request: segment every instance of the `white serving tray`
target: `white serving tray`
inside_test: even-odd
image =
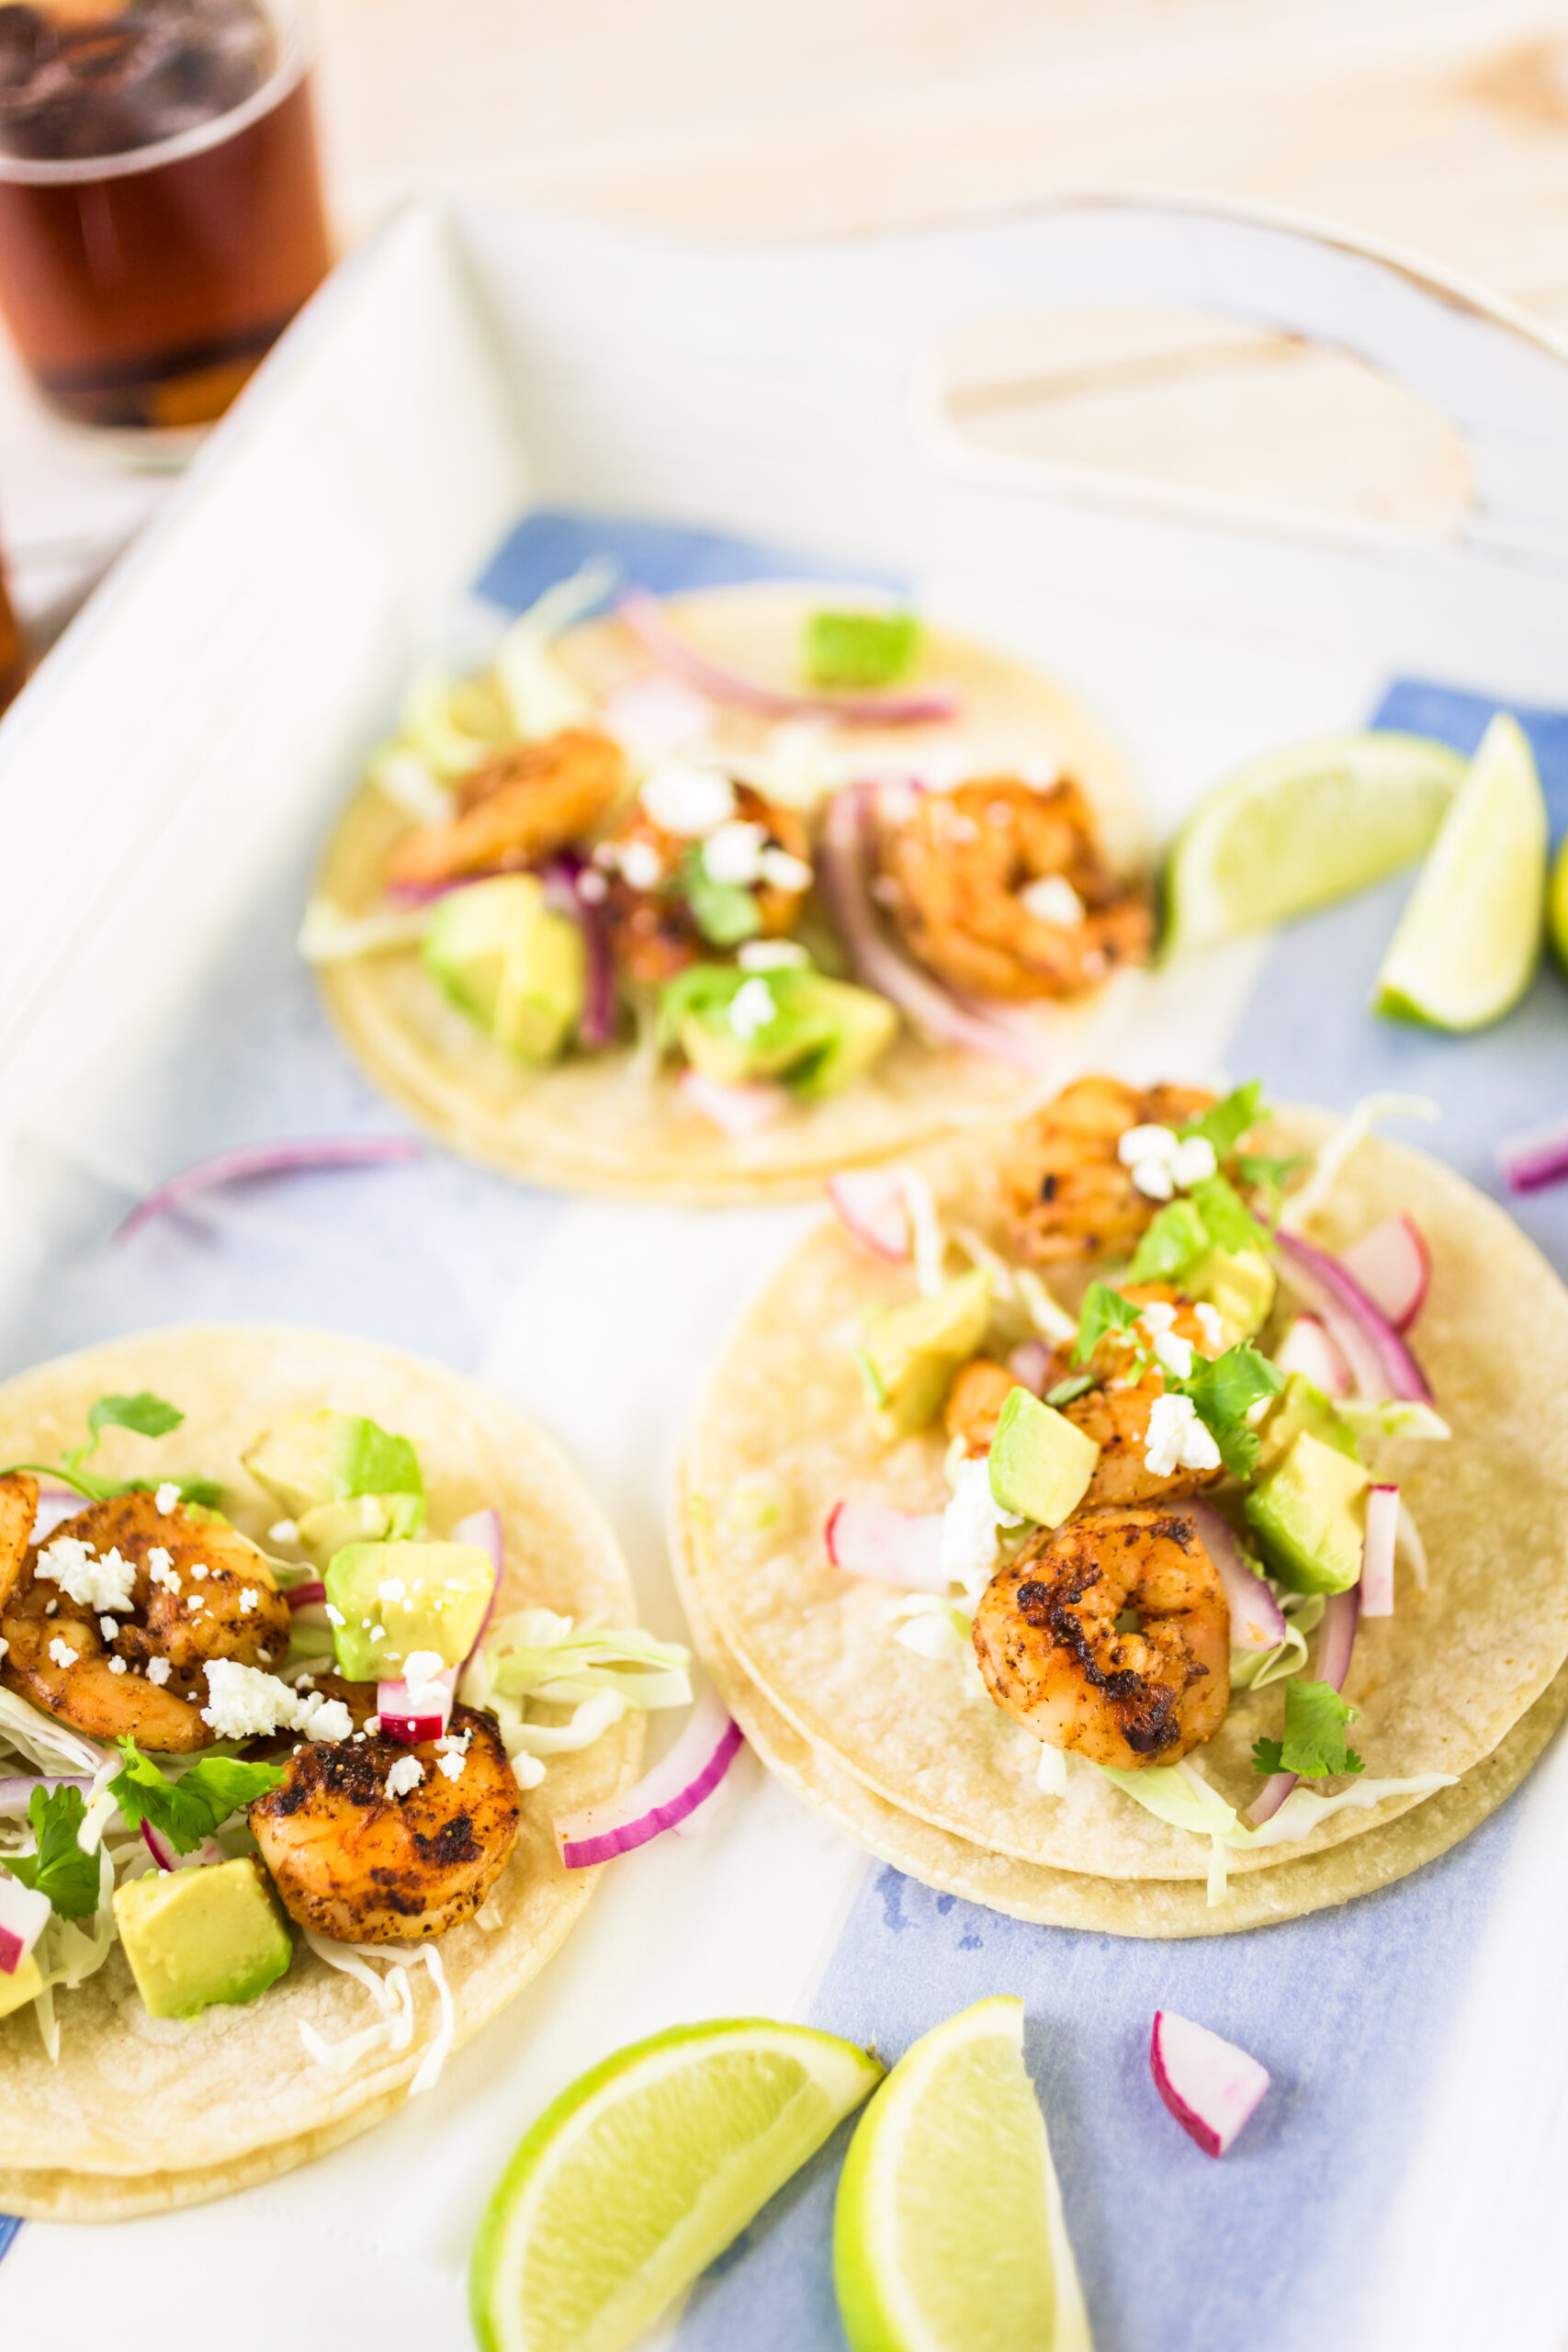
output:
[[[1481,297],[1298,224],[1181,205],[1098,198],[1016,217],[846,242],[764,247],[674,243],[483,205],[412,209],[338,273],[268,362],[155,526],[77,619],[0,729],[0,829],[13,885],[0,946],[0,1333],[15,1333],[41,1272],[68,1271],[70,1227],[39,1186],[38,1146],[130,1194],[206,1140],[201,1093],[213,1069],[215,999],[256,910],[296,889],[361,756],[493,547],[530,503],[572,504],[699,525],[908,576],[928,607],[1041,662],[1097,706],[1121,737],[1158,831],[1230,762],[1284,739],[1361,721],[1388,675],[1410,672],[1529,702],[1561,697],[1568,611],[1568,363],[1550,337]],[[608,2047],[683,2015],[805,2008],[864,1866],[857,1850],[745,1764],[737,1800],[705,1840],[667,1839],[616,1869],[564,1957],[415,2109],[320,2165],[221,2206],[113,2231],[26,2228],[0,2270],[0,2344],[25,2352],[163,2346],[171,2288],[186,2325],[210,2319],[232,2350],[408,2337],[433,2352],[465,2345],[460,2267],[484,2188],[538,2104]],[[1221,310],[1359,353],[1442,406],[1464,436],[1476,492],[1463,533],[1446,545],[1303,533],[1298,519],[1190,509],[1152,517],[1111,485],[967,454],[940,424],[931,355],[964,323],[1064,299],[1174,301]],[[518,1194],[519,1263],[496,1288],[480,1369],[572,1445],[627,1541],[648,1623],[679,1625],[660,1534],[665,1477],[682,1418],[739,1295],[788,1245],[808,1211],[707,1213],[545,1204]],[[1198,1074],[1219,1061],[1258,955],[1247,944],[1198,961],[1162,990],[1136,1047],[1143,1063]],[[327,1085],[290,1091],[280,1049],[248,1133],[320,1125],[338,1107]],[[348,1269],[321,1316],[384,1329],[372,1276]],[[1476,2340],[1463,2283],[1424,2322],[1423,2352]],[[481,1283],[497,1227],[493,1187],[471,1240],[438,1237]],[[1513,2344],[1555,2343],[1549,2263]],[[1408,2230],[1390,2275],[1414,2294],[1423,2260]]]

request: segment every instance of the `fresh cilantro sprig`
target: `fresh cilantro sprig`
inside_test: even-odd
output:
[[[1046,1392],[1043,1401],[1049,1408],[1058,1410],[1087,1393],[1098,1385],[1097,1375],[1090,1370],[1084,1370],[1066,1376]]]
[[[1128,1274],[1133,1282],[1178,1281],[1213,1250],[1230,1254],[1268,1249],[1269,1238],[1227,1178],[1218,1174],[1193,1183],[1187,1194],[1160,1210],[1139,1240]]]
[[[1089,1286],[1081,1306],[1078,1328],[1071,1360],[1076,1364],[1085,1363],[1091,1358],[1100,1340],[1111,1333],[1134,1326],[1143,1309],[1137,1303],[1129,1300],[1110,1285],[1097,1280]]]
[[[1278,1394],[1284,1386],[1283,1375],[1249,1342],[1244,1342],[1210,1360],[1195,1355],[1190,1375],[1184,1380],[1167,1375],[1167,1391],[1190,1396],[1197,1415],[1213,1435],[1224,1468],[1238,1477],[1247,1477],[1256,1465],[1261,1440],[1246,1417],[1259,1399]]]
[[[1182,1125],[1176,1132],[1182,1141],[1200,1136],[1212,1145],[1217,1159],[1223,1161],[1233,1154],[1242,1136],[1266,1115],[1262,1080],[1253,1080],[1236,1088],[1204,1113]]]
[[[1283,1201],[1286,1180],[1297,1170],[1309,1164],[1305,1155],[1277,1156],[1258,1154],[1240,1154],[1235,1163],[1241,1181],[1260,1197],[1270,1228],[1277,1225]]]
[[[686,900],[695,924],[705,939],[720,949],[735,946],[757,935],[762,928],[762,919],[752,891],[739,884],[717,882],[706,872],[702,843],[694,844],[682,858],[673,887]]]
[[[285,1776],[280,1767],[220,1757],[204,1757],[173,1781],[127,1736],[117,1743],[126,1765],[108,1784],[128,1826],[137,1830],[146,1822],[166,1838],[179,1853],[189,1853],[233,1815],[281,1782]]]
[[[28,1803],[28,1818],[38,1846],[33,1856],[6,1856],[3,1866],[20,1883],[44,1894],[58,1916],[75,1920],[95,1912],[99,1901],[99,1864],[97,1855],[83,1850],[77,1837],[87,1810],[80,1790],[71,1786],[48,1790],[34,1788]]]
[[[106,1395],[94,1401],[87,1413],[88,1438],[80,1445],[66,1452],[59,1464],[50,1464],[27,1462],[6,1465],[0,1476],[21,1471],[63,1482],[90,1500],[107,1500],[130,1493],[154,1491],[154,1482],[147,1479],[113,1480],[90,1472],[86,1466],[96,1450],[104,1430],[116,1426],[152,1439],[167,1435],[185,1421],[183,1411],[148,1390],[130,1395]],[[218,1482],[203,1479],[172,1480],[178,1487],[182,1501],[203,1508],[216,1508],[224,1491]]]
[[[1253,1750],[1255,1770],[1265,1776],[1286,1770],[1306,1780],[1363,1771],[1363,1759],[1346,1744],[1345,1728],[1357,1719],[1360,1711],[1344,1701],[1330,1683],[1292,1678],[1285,1685],[1285,1721],[1283,1740],[1258,1739]]]

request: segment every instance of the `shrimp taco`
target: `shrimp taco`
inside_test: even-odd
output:
[[[1517,1784],[1563,1713],[1568,1651],[1568,1295],[1510,1221],[1444,1168],[1370,1132],[1375,1103],[1339,1125],[1311,1112],[1266,1112],[1256,1084],[1227,1095],[1086,1079],[1014,1127],[954,1139],[919,1166],[835,1180],[837,1216],[795,1256],[742,1325],[687,1442],[676,1544],[697,1642],[755,1745],[809,1799],[915,1874],[1023,1916],[1142,1935],[1217,1932],[1309,1911],[1395,1879],[1459,1838]]]
[[[1150,892],[1138,872],[1139,828],[1116,758],[1097,728],[1060,690],[1014,662],[883,604],[824,610],[818,591],[782,582],[622,601],[611,616],[582,619],[605,583],[593,572],[559,584],[515,625],[478,676],[421,679],[329,844],[301,937],[342,1035],[378,1083],[452,1145],[521,1176],[573,1189],[716,1199],[803,1188],[835,1168],[908,1150],[963,1120],[1003,1116],[1078,1066],[1151,947]]]
[[[351,2136],[434,2083],[448,2052],[471,2036],[551,1957],[589,1897],[596,1872],[563,1866],[559,1837],[585,1809],[614,1807],[637,1776],[642,1711],[689,1700],[684,1654],[636,1629],[626,1569],[597,1510],[554,1448],[503,1406],[451,1374],[382,1349],[312,1331],[226,1326],[145,1333],[39,1367],[0,1388],[0,2098],[7,2119],[0,2209],[57,2219],[107,2219],[198,2201],[273,2176]]]

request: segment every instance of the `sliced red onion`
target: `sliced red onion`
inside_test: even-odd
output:
[[[819,849],[819,875],[832,916],[859,978],[889,999],[923,1034],[937,1041],[956,1045],[1040,1076],[1050,1070],[1053,1059],[1043,1038],[963,1006],[947,990],[908,961],[881,931],[869,895],[867,867],[876,786],[858,783],[838,792],[829,804]]]
[[[646,1843],[687,1818],[717,1787],[744,1743],[740,1730],[711,1690],[698,1694],[691,1714],[672,1747],[626,1796],[558,1819],[553,1826],[561,1860],[568,1870],[595,1866]]]
[[[1325,1395],[1332,1397],[1349,1396],[1352,1387],[1350,1371],[1344,1354],[1319,1317],[1305,1313],[1295,1319],[1273,1358],[1280,1371],[1303,1375]]]
[[[577,922],[583,941],[585,962],[584,1001],[577,1029],[580,1041],[586,1048],[598,1049],[615,1043],[618,1001],[615,966],[602,891],[602,877],[579,856],[562,854],[543,868],[543,879],[554,903]],[[595,895],[594,883],[600,884],[600,895]]]
[[[1509,1191],[1523,1195],[1555,1184],[1568,1176],[1568,1119],[1563,1119],[1503,1140],[1496,1148],[1496,1163]]]
[[[171,1871],[175,1866],[176,1857],[173,1849],[150,1821],[143,1819],[141,1827],[141,1837],[160,1871]]]
[[[181,1856],[163,1833],[145,1818],[141,1825],[141,1834],[160,1871],[171,1871],[188,1867],[202,1867],[226,1859],[222,1849],[213,1838],[205,1838],[188,1854]]]
[[[1271,1651],[1288,1637],[1287,1621],[1268,1583],[1252,1568],[1230,1524],[1214,1506],[1199,1501],[1183,1504],[1183,1514],[1190,1518],[1224,1586],[1230,1613],[1230,1640],[1234,1647],[1260,1652]]]
[[[318,1579],[310,1579],[285,1589],[284,1595],[287,1605],[291,1611],[325,1602],[327,1596],[325,1584]]]
[[[1280,1229],[1276,1238],[1293,1287],[1308,1299],[1346,1358],[1357,1392],[1365,1396],[1432,1402],[1432,1392],[1404,1341],[1339,1261],[1292,1231]]]
[[[1401,1334],[1412,1326],[1424,1302],[1431,1278],[1431,1254],[1418,1224],[1403,1211],[1371,1229],[1340,1255],[1340,1263],[1392,1327]]]
[[[47,1895],[26,1886],[7,1871],[0,1871],[0,1973],[13,1976],[33,1949],[50,1919],[52,1907]]]
[[[621,618],[655,662],[716,702],[737,706],[775,718],[822,716],[852,724],[909,724],[947,719],[956,716],[961,705],[956,690],[947,685],[878,693],[825,693],[774,689],[741,676],[689,646],[670,627],[657,600],[646,592],[634,590],[622,596],[616,608]]]
[[[1169,2112],[1204,2153],[1216,2159],[1227,2152],[1271,2085],[1267,2070],[1254,2057],[1201,2026],[1168,2012],[1157,2011],[1154,2018],[1149,2059],[1156,2088]]]
[[[86,1776],[14,1775],[0,1779],[0,1818],[21,1818],[27,1815],[32,1794],[38,1789],[49,1793],[62,1788],[76,1788],[86,1797],[92,1787],[92,1779]],[[6,1883],[0,1877],[0,1887]]]
[[[239,1147],[191,1166],[173,1177],[136,1205],[110,1237],[113,1243],[123,1242],[148,1222],[203,1193],[243,1181],[343,1167],[374,1166],[410,1160],[422,1155],[425,1146],[414,1136],[351,1136],[339,1137],[308,1138]]]
[[[468,1515],[455,1524],[452,1540],[485,1550],[491,1558],[493,1573],[492,1588],[484,1615],[468,1654],[471,1658],[482,1642],[493,1616],[500,1595],[504,1573],[504,1532],[501,1513],[491,1505]]]
[[[1397,1485],[1374,1485],[1367,1494],[1362,1566],[1359,1584],[1361,1615],[1368,1617],[1391,1617],[1394,1612],[1394,1565],[1400,1518],[1400,1498]]]
[[[824,1540],[829,1562],[845,1572],[913,1590],[944,1593],[951,1580],[940,1563],[943,1512],[912,1513],[874,1502],[844,1499],[834,1505],[824,1527]]]
[[[1429,1573],[1427,1557],[1423,1541],[1408,1505],[1402,1497],[1398,1514],[1397,1546],[1405,1552],[1418,1588],[1424,1594],[1428,1589]]]
[[[907,1262],[911,1253],[911,1220],[903,1183],[897,1175],[882,1170],[850,1170],[829,1178],[825,1186],[830,1204],[850,1234],[873,1253],[891,1262]]]
[[[715,717],[714,703],[666,671],[659,670],[626,680],[602,699],[599,715],[604,725],[636,763],[645,766],[675,753],[709,733]]]
[[[693,1068],[686,1068],[678,1082],[678,1092],[695,1110],[733,1138],[744,1138],[771,1125],[790,1108],[790,1097],[784,1088],[766,1081],[728,1085]]]
[[[459,1668],[449,1666],[417,1688],[417,1697],[405,1679],[379,1680],[377,1709],[382,1736],[399,1744],[414,1745],[444,1736],[449,1725]],[[439,1704],[432,1704],[431,1693],[440,1693]]]
[[[1350,1662],[1359,1614],[1360,1599],[1359,1586],[1328,1598],[1321,1625],[1321,1639],[1315,1679],[1328,1683],[1342,1694]],[[1300,1775],[1282,1770],[1269,1777],[1260,1794],[1246,1815],[1253,1826],[1262,1826],[1280,1808],[1297,1783]]]
[[[1053,1362],[1051,1351],[1043,1340],[1030,1339],[1019,1344],[1009,1356],[1007,1367],[1013,1378],[1037,1396],[1042,1396]]]

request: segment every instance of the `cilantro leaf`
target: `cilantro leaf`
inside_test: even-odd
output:
[[[1280,1157],[1257,1154],[1241,1154],[1235,1162],[1241,1182],[1262,1195],[1270,1223],[1277,1222],[1282,1202],[1285,1181],[1295,1170],[1307,1164],[1306,1156],[1298,1154]]]
[[[1046,1393],[1043,1401],[1051,1408],[1059,1409],[1097,1385],[1097,1378],[1093,1372],[1086,1370],[1067,1376],[1057,1383]]]
[[[1157,1213],[1139,1241],[1129,1270],[1129,1279],[1136,1283],[1176,1281],[1207,1254],[1213,1243],[1202,1213],[1194,1199],[1177,1199]]]
[[[1189,1198],[1199,1213],[1212,1247],[1229,1254],[1268,1249],[1269,1236],[1249,1211],[1233,1185],[1224,1176],[1217,1175],[1192,1185]]]
[[[1288,1770],[1306,1780],[1337,1774],[1356,1774],[1363,1770],[1363,1759],[1346,1745],[1345,1727],[1357,1719],[1360,1711],[1345,1702],[1330,1683],[1292,1678],[1286,1682],[1284,1736],[1282,1741],[1259,1739],[1253,1749],[1255,1770],[1262,1774]]]
[[[279,1767],[227,1758],[205,1757],[171,1781],[152,1759],[141,1754],[133,1738],[128,1736],[117,1742],[126,1766],[108,1784],[128,1826],[135,1830],[147,1821],[181,1853],[190,1853],[223,1822],[265,1792],[281,1784],[285,1775]]]
[[[1266,1114],[1262,1080],[1254,1080],[1237,1088],[1201,1115],[1182,1125],[1177,1131],[1182,1140],[1200,1136],[1212,1144],[1217,1159],[1224,1160],[1233,1153],[1241,1137]]]
[[[48,1790],[34,1788],[29,1800],[28,1817],[38,1845],[35,1855],[6,1857],[3,1866],[24,1884],[46,1895],[56,1914],[75,1920],[95,1912],[99,1901],[99,1861],[96,1854],[84,1851],[77,1838],[86,1809],[81,1792],[73,1786]]]
[[[751,890],[737,884],[716,882],[707,874],[700,843],[683,855],[677,877],[677,888],[684,897],[698,930],[708,942],[722,948],[733,947],[760,933],[763,922]]]
[[[1167,1389],[1190,1396],[1197,1413],[1214,1438],[1224,1467],[1234,1475],[1246,1477],[1255,1466],[1259,1448],[1258,1433],[1247,1425],[1246,1415],[1259,1399],[1280,1393],[1284,1385],[1282,1374],[1248,1342],[1245,1342],[1213,1359],[1194,1358],[1192,1373],[1186,1380],[1167,1379]]]
[[[96,1440],[105,1427],[120,1427],[152,1439],[166,1435],[184,1422],[184,1412],[151,1392],[144,1391],[130,1395],[109,1395],[99,1397],[90,1408],[87,1418],[89,1430]]]
[[[1078,1329],[1071,1359],[1075,1364],[1089,1361],[1101,1338],[1110,1333],[1134,1325],[1142,1310],[1138,1304],[1128,1300],[1112,1287],[1098,1280],[1089,1285],[1081,1306]]]

